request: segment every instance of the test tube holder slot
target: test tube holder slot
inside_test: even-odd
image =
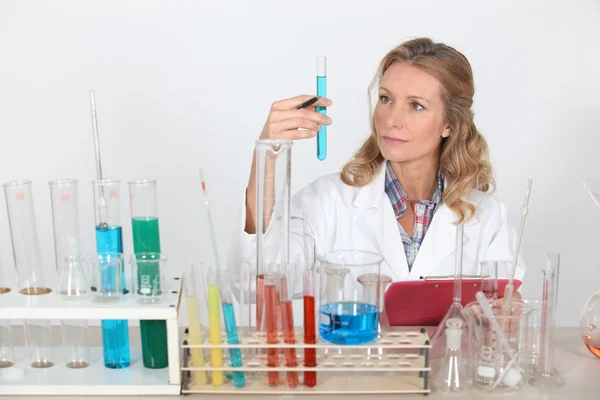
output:
[[[303,343],[303,331],[296,331],[296,344],[285,344],[281,335],[278,345],[266,344],[264,335],[253,333],[250,337],[247,333],[240,335],[240,345],[229,345],[225,336],[220,344],[210,344],[206,339],[201,345],[189,345],[186,339],[181,344],[183,361],[182,365],[182,393],[262,394],[382,394],[421,393],[425,395],[430,394],[429,375],[431,371],[429,362],[431,346],[429,337],[424,329],[419,330],[383,332],[375,342],[363,345],[338,345],[322,342],[313,345]],[[220,387],[213,386],[210,382],[204,386],[194,386],[191,377],[192,371],[243,371],[246,376],[246,385],[237,389],[230,380]],[[190,361],[190,352],[191,348],[202,348],[205,352],[206,365],[200,367],[192,367]],[[317,348],[317,367],[303,367],[303,348]],[[229,348],[240,348],[243,356],[243,367],[229,367],[228,353]],[[280,348],[279,367],[268,367],[264,350],[272,347]],[[212,367],[208,355],[211,348],[223,348],[223,367]],[[285,348],[296,348],[298,367],[286,367],[284,353]],[[317,371],[317,385],[311,388],[302,384],[303,371]],[[301,382],[296,388],[288,388],[285,371],[298,371]],[[277,387],[268,386],[266,373],[270,371],[280,371],[280,383]]]
[[[167,340],[169,363],[168,368],[158,369],[148,369],[143,366],[140,347],[131,347],[131,366],[123,369],[109,369],[104,366],[101,347],[94,347],[92,341],[90,349],[91,366],[81,369],[70,369],[65,366],[63,355],[60,348],[54,348],[55,359],[53,367],[41,369],[31,368],[25,347],[15,347],[16,361],[14,366],[0,369],[0,396],[35,395],[180,395],[181,383],[178,320],[179,309],[182,289],[182,280],[178,277],[166,278],[168,292],[160,303],[152,304],[142,304],[130,293],[123,296],[118,302],[104,303],[88,298],[73,301],[65,300],[53,292],[44,295],[32,296],[24,295],[15,290],[0,295],[0,320],[99,320],[106,319],[141,320],[165,320],[167,327]],[[19,369],[16,374],[10,369]]]

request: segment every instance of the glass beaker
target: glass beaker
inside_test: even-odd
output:
[[[256,326],[260,330],[263,324],[262,317],[265,294],[264,273],[275,273],[275,265],[289,262],[290,187],[291,165],[291,151],[293,143],[291,140],[276,139],[260,140],[255,143],[256,167],[256,212],[257,260],[256,311],[257,315]]]
[[[528,325],[528,319],[530,311],[521,300],[512,299],[512,310],[503,318],[502,312],[503,299],[497,300],[489,300],[495,319],[502,329],[503,335],[509,348],[504,343],[497,333],[491,320],[482,311],[478,301],[469,303],[462,311],[468,322],[469,342],[469,373],[473,386],[481,390],[499,392],[516,390],[522,387],[525,381],[525,367],[524,357],[520,352],[523,348],[521,330]],[[514,361],[510,355],[514,356]]]
[[[0,319],[0,368],[5,368],[13,366],[15,361],[14,346],[12,331],[10,320]]]
[[[53,342],[52,327],[49,320],[26,320],[24,324],[24,330],[31,367],[36,368],[48,368],[53,366],[54,362],[51,361],[53,356]]]
[[[123,255],[120,253],[112,253],[106,252],[104,253],[93,253],[85,256],[83,261],[88,272],[88,277],[90,289],[90,294],[96,301],[105,302],[114,302],[120,299],[123,294],[122,285],[122,280],[124,264]]]
[[[122,235],[122,228],[120,216],[120,180],[104,179],[92,182],[93,187],[96,235],[96,248],[99,255],[109,255],[117,253],[123,254]],[[105,366],[109,368],[127,368],[130,364],[130,351],[128,325],[127,320],[102,320],[102,329]],[[109,268],[101,268],[101,280],[105,280],[109,283],[116,282],[117,278],[112,276],[115,270],[109,261]],[[125,269],[122,267],[120,280],[121,286],[110,290],[120,290],[125,292],[127,285],[125,277]]]
[[[50,293],[50,289],[46,287],[40,253],[37,228],[34,211],[31,181],[24,180],[8,182],[3,185],[5,193],[15,266],[18,274],[18,285],[20,293],[28,295],[37,295]]]
[[[131,212],[134,253],[158,254],[161,252],[157,198],[157,181],[144,179],[129,181],[130,208]],[[140,320],[140,328],[144,366],[148,368],[163,368],[168,366],[168,360],[166,330],[166,320]],[[137,273],[132,276],[133,282],[137,281],[139,289],[137,295],[152,302],[160,300],[164,291],[161,287],[161,282],[164,278],[164,268],[165,257],[164,262],[159,257],[155,263],[147,257],[143,259],[137,257]]]
[[[378,334],[378,323],[380,308],[380,265],[383,259],[379,254],[366,251],[348,250],[332,251],[322,257],[318,258],[319,265],[318,269],[321,282],[319,316],[320,314],[319,329],[321,338],[329,342],[337,344],[363,344],[368,343],[376,339]],[[365,291],[361,281],[375,279],[375,290],[371,290],[372,285],[368,285],[369,289]]]

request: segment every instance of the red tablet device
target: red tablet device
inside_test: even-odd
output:
[[[432,277],[420,280],[397,282],[391,284],[385,294],[385,309],[390,325],[419,326],[431,326],[439,324],[452,304],[454,288],[454,279],[447,279],[443,277]],[[462,284],[462,304],[465,305],[476,300],[475,296],[477,292],[481,290],[481,277],[464,277]],[[508,279],[498,279],[498,297],[503,296]],[[522,282],[514,279],[514,291],[518,289]]]

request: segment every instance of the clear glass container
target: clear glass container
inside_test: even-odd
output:
[[[34,210],[31,181],[23,180],[8,182],[3,185],[5,192],[15,267],[18,275],[18,285],[20,293],[28,295],[48,294],[51,290],[46,286],[40,252],[38,234]]]
[[[257,250],[256,319],[256,327],[260,330],[263,324],[262,318],[264,307],[265,286],[263,277],[267,273],[276,273],[276,265],[289,261],[290,188],[291,166],[291,153],[293,142],[289,140],[274,139],[276,140],[260,140],[256,142],[255,150],[256,154],[256,170],[257,220],[256,224],[257,232]]]
[[[380,265],[383,259],[379,254],[365,251],[349,250],[341,250],[328,253],[318,259],[318,268],[321,282],[319,316],[319,327],[320,337],[329,342],[337,344],[363,344],[368,343],[376,339],[378,334],[380,306]],[[373,285],[364,285],[360,282],[373,281]]]
[[[121,214],[121,196],[119,180],[105,179],[92,182],[94,201],[96,237],[96,249],[98,254],[106,256],[123,253]],[[102,332],[104,352],[104,362],[106,367],[118,369],[128,367],[131,361],[130,352],[128,324],[127,320],[102,320]],[[109,262],[100,266],[110,266],[110,268],[104,268],[100,271],[94,271],[94,275],[100,273],[101,282],[106,279],[109,286],[104,286],[115,290],[126,291],[127,285],[124,268],[121,269],[120,287],[114,288],[110,286],[117,278],[113,276],[114,271],[113,264]]]
[[[10,320],[0,319],[0,368],[5,368],[13,366],[15,362],[14,345],[13,337],[12,328],[10,324]]]
[[[67,257],[66,250],[67,239],[72,239],[79,240],[80,236],[78,208],[78,180],[70,179],[51,180],[49,183],[51,200],[54,240],[55,246],[56,268],[59,276],[64,268]]]
[[[30,363],[32,368],[48,368],[54,366],[53,358],[54,354],[52,328],[50,320],[26,320],[24,324],[24,329]]]

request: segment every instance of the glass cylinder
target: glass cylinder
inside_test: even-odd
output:
[[[494,316],[495,321],[499,324],[505,341],[498,335],[491,318],[486,315],[477,301],[470,303],[464,307],[463,313],[468,322],[469,358],[470,362],[469,371],[473,386],[484,391],[496,392],[513,391],[521,388],[525,380],[525,366],[524,358],[520,352],[523,348],[521,330],[528,325],[528,319],[531,311],[519,300],[513,299],[511,303],[512,309],[503,317],[503,299],[489,300]]]
[[[200,301],[206,302],[202,298],[198,297],[198,292],[203,293],[205,288],[202,271],[199,271],[199,276],[197,281],[197,267],[193,264],[188,272],[184,274],[183,278],[185,298],[185,303],[189,333],[188,339],[191,345],[201,345],[204,341],[201,326],[199,310],[201,309],[206,310],[206,307],[200,309],[199,305]],[[204,355],[204,349],[200,348],[191,348],[191,365],[194,367],[204,367],[206,363]],[[207,378],[206,371],[196,370],[193,373],[194,386],[205,386],[207,383]]]
[[[4,319],[0,319],[0,368],[5,368],[13,366],[15,362],[14,345],[12,331],[10,321]]]
[[[48,368],[53,366],[54,362],[52,361],[53,353],[53,342],[52,327],[49,320],[25,320],[24,327],[28,353],[32,368]]]
[[[93,187],[96,235],[96,249],[99,254],[104,255],[119,253],[123,254],[122,235],[122,228],[120,216],[120,180],[105,179],[92,182]],[[104,351],[104,363],[107,368],[127,368],[130,364],[130,350],[127,320],[102,320],[102,332]],[[125,291],[127,286],[124,267],[121,273],[121,291]],[[104,271],[109,278],[112,273],[110,269]]]
[[[68,368],[79,369],[88,367],[90,365],[88,331],[88,324],[87,320],[62,320],[62,332],[63,348],[65,352],[65,363]]]
[[[519,352],[523,358],[525,367],[530,375],[538,370],[541,356],[542,307],[543,302],[541,299],[527,298],[520,299],[531,312],[529,316],[527,325],[523,325],[521,328],[521,337],[520,342],[522,346]]]
[[[6,199],[12,243],[15,266],[18,276],[18,285],[20,293],[30,295],[48,294],[51,290],[46,287],[40,253],[37,228],[34,211],[31,180],[7,182],[3,185]]]
[[[78,193],[77,180],[71,179],[50,180],[49,185],[50,189],[55,249],[56,265],[57,271],[60,275],[63,269],[66,259],[65,248],[67,240],[72,238],[78,240],[80,236],[79,231],[78,198]]]
[[[481,290],[488,299],[492,299],[496,300],[498,297],[498,261],[480,261],[481,275]]]
[[[263,326],[262,316],[264,305],[264,273],[275,273],[275,265],[289,262],[290,187],[291,167],[291,151],[293,142],[289,140],[275,139],[273,140],[260,140],[256,142],[256,207],[257,219],[256,223],[257,241],[257,282],[256,289],[257,318],[256,325],[258,329]]]
[[[160,268],[165,266],[159,258],[153,263],[151,258],[146,257],[142,259],[136,255],[142,253],[152,253],[157,254],[161,252],[157,199],[157,180],[133,180],[128,182],[131,214],[134,252],[138,260],[136,274],[131,277],[137,284],[139,289],[136,294],[147,300],[159,301],[165,291],[161,289],[161,282],[164,277],[165,270]],[[163,368],[168,366],[168,360],[166,330],[166,320],[141,320],[140,328],[144,366],[148,368]]]
[[[376,339],[378,334],[378,322],[380,310],[380,265],[383,259],[379,254],[365,251],[347,250],[342,250],[329,253],[319,259],[319,270],[321,282],[320,305],[319,311],[320,317],[319,329],[321,338],[329,342],[337,344],[363,344],[368,343]],[[364,285],[360,282],[373,281],[373,285]]]

